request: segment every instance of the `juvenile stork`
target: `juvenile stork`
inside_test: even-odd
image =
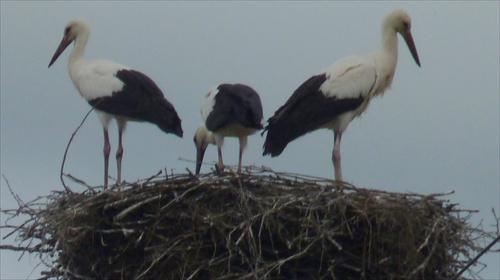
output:
[[[78,91],[94,109],[103,125],[104,139],[104,186],[108,187],[108,167],[110,148],[108,133],[108,125],[113,118],[117,121],[119,141],[116,154],[117,166],[117,184],[121,183],[121,162],[123,154],[122,137],[127,121],[143,121],[155,124],[166,133],[172,133],[182,138],[183,132],[180,120],[172,104],[166,99],[157,85],[147,76],[142,73],[119,64],[105,60],[85,60],[83,56],[85,48],[89,39],[90,29],[87,23],[81,20],[72,20],[66,26],[62,40],[49,63],[49,67],[53,64],[70,43],[75,42],[74,46],[69,57],[68,67],[71,80]]]
[[[375,53],[351,56],[341,59],[325,70],[311,77],[298,87],[284,105],[280,107],[270,119],[264,130],[267,134],[264,146],[264,155],[279,156],[283,151],[287,144],[305,134],[321,128],[331,129],[334,133],[334,145],[332,156],[336,180],[342,181],[340,147],[342,135],[351,121],[365,111],[371,99],[376,96],[384,93],[391,85],[395,72],[398,55],[398,44],[397,33],[401,34],[418,66],[420,66],[418,54],[411,33],[411,18],[404,10],[396,9],[388,14],[382,22],[382,40],[380,49]]]
[[[248,136],[255,133],[263,128],[263,111],[261,101],[257,92],[247,85],[239,84],[221,84],[208,93],[201,108],[201,114],[204,121],[196,131],[193,139],[197,149],[196,174],[199,174],[206,148],[210,144],[217,145],[218,153],[218,162],[217,166],[220,171],[224,169],[222,154],[222,147],[224,139],[226,136],[239,138],[239,159],[237,172],[241,174],[242,159],[242,155],[247,143]]]

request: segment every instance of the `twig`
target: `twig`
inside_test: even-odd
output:
[[[161,171],[160,169],[155,175],[151,176],[148,178],[147,178],[143,184],[143,185],[147,185],[150,181],[154,179],[163,173],[162,169]]]
[[[114,220],[117,221],[121,220],[124,217],[129,213],[142,206],[143,205],[155,200],[161,199],[161,193],[160,195],[152,197],[149,198],[142,201],[127,208],[117,215],[116,216]]]
[[[488,252],[490,248],[494,246],[496,243],[500,241],[500,235],[498,235],[494,240],[479,253],[476,257],[469,261],[465,267],[461,269],[458,273],[448,280],[456,280],[461,275],[483,255],[487,252]]]
[[[500,219],[497,215],[494,208],[492,208],[492,213],[495,219],[496,223],[496,229],[497,235],[500,235]]]
[[[82,180],[77,178],[70,174],[64,174],[65,176],[69,178],[75,182],[85,186],[89,190],[93,193],[97,193],[96,192],[93,188],[93,187],[89,185],[85,182]]]
[[[9,190],[11,194],[14,198],[16,201],[19,207],[20,206],[25,205],[25,204],[18,195],[15,194],[12,189],[9,183],[9,182],[5,176],[6,175],[2,175],[3,178],[6,183]]]
[[[49,249],[40,249],[40,247],[38,246],[33,247],[29,246],[20,246],[4,245],[0,245],[0,250],[4,250],[19,251],[32,253],[36,252],[41,253],[46,253],[52,251]]]
[[[62,163],[61,165],[60,174],[60,179],[66,191],[71,192],[72,192],[70,188],[66,185],[63,178],[64,172],[64,167],[68,151],[73,139],[78,131],[82,126],[89,115],[92,111],[93,111],[94,107],[92,107],[85,116],[74,132],[72,134],[65,150]]]
[[[433,245],[430,251],[427,256],[419,266],[413,270],[410,274],[412,276],[421,270],[425,268],[432,256],[433,256],[439,241],[439,238],[440,232],[437,232],[434,241]],[[426,239],[425,243],[416,251],[418,251],[427,243],[428,239],[432,233],[435,229],[435,226],[440,219],[438,220],[437,220],[431,232]]]

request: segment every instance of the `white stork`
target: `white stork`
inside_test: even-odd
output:
[[[382,41],[379,51],[369,54],[352,56],[341,59],[324,71],[313,76],[299,86],[285,104],[279,108],[269,120],[264,130],[267,134],[263,154],[269,154],[274,157],[281,154],[288,143],[305,134],[321,128],[331,129],[334,133],[334,145],[332,156],[336,180],[342,181],[341,167],[340,146],[342,134],[353,119],[365,111],[371,99],[375,96],[383,94],[391,85],[395,72],[398,55],[398,42],[397,33],[402,35],[416,63],[420,66],[418,54],[411,33],[411,18],[404,10],[396,9],[388,14],[382,22]]]
[[[221,148],[222,150],[223,141],[226,136],[239,138],[239,159],[237,172],[241,174],[242,159],[242,155],[247,143],[248,136],[263,128],[263,111],[260,98],[256,91],[247,85],[239,84],[221,84],[207,94],[201,109],[201,114],[204,121],[195,132],[194,141],[197,151],[196,174],[199,174],[205,151],[209,144],[217,145],[218,151],[218,162],[217,167],[222,171],[224,167]]]
[[[83,56],[85,48],[89,39],[90,29],[87,23],[81,20],[72,20],[66,26],[62,40],[49,63],[49,67],[53,64],[70,43],[74,41],[75,43],[69,58],[68,66],[70,78],[79,92],[96,111],[103,125],[104,139],[104,187],[108,186],[108,167],[110,148],[108,133],[108,127],[112,117],[116,120],[118,127],[119,142],[116,154],[117,166],[117,184],[121,183],[121,161],[123,153],[122,140],[122,134],[126,126],[126,121],[145,121],[157,125],[162,131],[182,137],[183,133],[180,120],[172,104],[166,99],[157,85],[147,76],[142,73],[119,64],[105,60],[85,60]]]

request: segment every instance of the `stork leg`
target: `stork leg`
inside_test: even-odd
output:
[[[217,146],[218,152],[218,163],[217,165],[220,171],[222,172],[224,168],[223,160],[222,155],[222,149],[221,145],[218,144]]]
[[[215,141],[217,146],[218,154],[218,162],[217,166],[220,172],[223,172],[224,168],[222,152],[223,141],[223,137],[217,135],[213,137],[215,137]]]
[[[239,142],[240,146],[239,153],[239,157],[237,173],[241,173],[242,165],[242,156],[243,152],[246,147],[247,143],[247,136],[241,136],[243,137],[239,137]]]
[[[118,120],[117,122],[118,126],[118,137],[119,139],[118,148],[116,152],[117,170],[117,180],[116,182],[118,186],[121,182],[121,167],[123,152],[122,139],[122,135],[125,128],[125,124],[126,122]]]
[[[104,138],[104,146],[103,150],[104,160],[104,188],[107,188],[108,184],[108,174],[109,158],[111,146],[110,145],[108,131],[106,127],[103,128]]]
[[[334,146],[332,154],[332,159],[334,167],[335,173],[335,179],[338,181],[342,181],[341,162],[340,146],[342,133],[336,132],[334,130]]]

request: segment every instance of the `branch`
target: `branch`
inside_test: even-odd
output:
[[[72,192],[70,188],[66,185],[63,178],[64,174],[64,167],[68,151],[73,139],[78,131],[82,126],[89,115],[92,111],[93,111],[94,107],[92,107],[85,116],[79,125],[73,133],[68,142],[66,149],[64,153],[63,160],[61,165],[60,174],[60,179],[66,191],[71,192]]]
[[[467,265],[459,271],[456,275],[449,279],[452,280],[456,280],[461,275],[473,264],[492,247],[498,242],[500,241],[500,235],[498,235],[491,243],[480,252],[477,256],[467,263]]]

